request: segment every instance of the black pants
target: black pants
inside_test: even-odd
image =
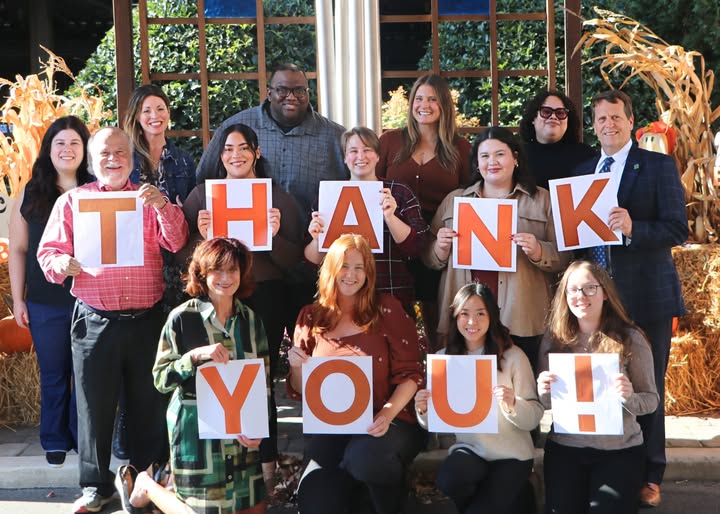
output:
[[[644,450],[643,445],[620,450],[600,450],[592,448],[577,448],[560,445],[547,440],[544,454],[545,514],[637,514],[639,507],[639,491],[643,482],[644,464]]]
[[[402,511],[407,495],[406,482],[406,472],[409,465],[425,444],[425,432],[416,425],[395,420],[386,434],[378,438],[367,435],[308,435],[305,439],[305,458],[309,466],[299,486],[298,505],[300,514],[348,514],[352,506],[353,491],[357,481],[367,486],[375,512],[379,514],[396,514]]]
[[[523,461],[511,459],[488,461],[469,450],[455,449],[445,460],[439,469],[436,481],[438,488],[454,502],[459,512],[463,514],[528,514],[534,507],[532,489],[528,481],[533,465],[533,459]]]
[[[284,291],[284,282],[279,280],[257,282],[254,293],[244,301],[261,319],[266,333],[269,348],[270,368],[270,401],[269,436],[260,446],[261,462],[272,462],[278,459],[277,440],[277,410],[274,389],[274,380],[278,366],[280,346],[285,333],[285,323],[288,307]]]
[[[537,378],[538,372],[537,368],[539,352],[539,348],[543,335],[542,334],[535,336],[521,336],[511,335],[514,344],[520,348],[527,356],[533,371],[533,373]]]
[[[665,375],[668,363],[672,336],[672,319],[666,319],[640,325],[650,342],[653,358],[655,383],[660,400],[657,408],[654,413],[638,417],[637,419],[641,427],[646,450],[646,474],[645,481],[661,485],[666,467],[664,410],[665,384]]]
[[[152,372],[164,317],[159,303],[144,315],[135,319],[109,319],[94,312],[79,300],[74,308],[71,332],[73,362],[77,391],[80,487],[94,486],[102,496],[109,496],[113,491],[113,475],[109,469],[114,418],[122,382],[126,399],[128,446],[131,464],[140,470],[147,468],[151,462],[167,462],[169,452],[165,419],[166,399],[154,388]]]

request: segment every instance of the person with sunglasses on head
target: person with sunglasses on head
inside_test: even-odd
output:
[[[542,90],[526,103],[524,114],[519,125],[519,132],[526,151],[530,173],[535,179],[538,186],[548,189],[548,180],[570,177],[575,167],[582,162],[594,156],[596,152],[588,145],[581,142],[582,126],[580,114],[572,102],[564,93],[554,90]]]

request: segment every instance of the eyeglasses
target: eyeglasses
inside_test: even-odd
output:
[[[589,284],[582,287],[572,287],[566,289],[566,295],[570,297],[574,297],[579,293],[586,297],[590,297],[595,296],[600,286],[599,284]]]
[[[542,105],[538,110],[540,117],[544,119],[548,119],[554,114],[558,120],[564,120],[569,116],[570,110],[566,108],[554,108],[547,106]]]
[[[273,90],[282,98],[286,98],[292,93],[298,99],[306,97],[310,89],[307,87],[298,86],[293,88],[288,88],[284,86],[278,86],[276,87],[269,87],[269,89]]]

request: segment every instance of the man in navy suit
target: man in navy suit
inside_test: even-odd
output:
[[[634,122],[631,99],[623,91],[612,90],[597,95],[592,101],[593,127],[602,147],[601,156],[581,164],[575,174],[580,175],[611,171],[619,175],[618,206],[611,211],[608,223],[611,229],[623,231],[623,245],[605,246],[604,256],[595,259],[607,268],[613,277],[628,313],[646,334],[652,348],[656,386],[660,397],[659,407],[654,414],[639,417],[647,450],[646,483],[640,492],[641,503],[645,506],[657,506],[661,502],[660,489],[666,464],[664,418],[664,379],[670,351],[673,317],[683,315],[685,311],[680,284],[671,253],[671,247],[684,243],[689,234],[685,206],[685,195],[674,160],[666,155],[641,149],[634,144],[631,136]]]

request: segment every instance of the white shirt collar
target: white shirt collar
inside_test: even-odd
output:
[[[614,160],[611,166],[611,172],[616,172],[619,177],[622,175],[629,152],[632,147],[632,139],[629,139],[627,143],[617,152],[611,156]],[[605,160],[609,156],[602,148],[600,157],[594,173],[599,173]]]

